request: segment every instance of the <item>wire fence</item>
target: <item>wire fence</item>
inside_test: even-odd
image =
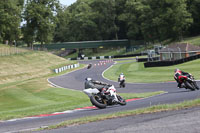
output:
[[[30,49],[21,48],[13,47],[5,47],[1,48],[0,46],[0,56],[8,56],[18,54],[30,52]]]

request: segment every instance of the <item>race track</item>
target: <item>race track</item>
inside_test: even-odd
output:
[[[163,83],[157,83],[145,84],[141,83],[135,84],[126,84],[126,88],[118,88],[118,83],[116,82],[107,80],[102,77],[102,73],[108,68],[114,64],[114,62],[108,62],[100,64],[99,65],[99,61],[83,61],[79,63],[89,64],[87,63],[93,63],[93,67],[90,69],[85,68],[60,76],[49,79],[49,82],[58,87],[62,87],[82,91],[84,87],[84,81],[86,77],[90,77],[96,80],[102,81],[108,83],[116,85],[117,92],[128,93],[140,93],[144,92],[163,91],[167,92],[167,93],[160,95],[144,99],[128,102],[126,106],[115,106],[109,107],[105,109],[92,109],[75,111],[58,115],[49,116],[45,117],[40,117],[23,119],[1,122],[0,125],[0,132],[10,132],[36,128],[43,126],[46,126],[59,123],[63,121],[69,120],[86,116],[91,116],[99,114],[111,113],[119,111],[127,110],[131,110],[139,108],[146,107],[154,105],[170,103],[176,103],[184,101],[193,99],[200,98],[200,91],[190,91],[183,89],[177,89],[177,83],[173,82]],[[199,83],[198,81],[198,85],[200,85]]]

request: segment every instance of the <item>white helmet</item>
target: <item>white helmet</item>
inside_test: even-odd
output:
[[[87,81],[91,81],[93,79],[91,78],[87,77],[89,78],[84,79]]]
[[[173,71],[176,72],[181,70],[177,68]]]

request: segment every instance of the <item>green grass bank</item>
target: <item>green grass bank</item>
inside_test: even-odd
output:
[[[200,59],[192,61],[186,63],[172,66],[162,67],[152,67],[146,68],[144,67],[144,63],[140,62],[136,62],[120,64],[115,64],[112,68],[105,71],[104,76],[109,79],[115,81],[117,81],[119,74],[123,72],[124,73],[126,77],[126,81],[130,83],[150,83],[161,82],[174,81],[174,77],[173,79],[174,73],[174,69],[177,68],[178,68],[184,71],[191,73],[196,79],[200,79],[200,71],[199,67],[200,63]]]

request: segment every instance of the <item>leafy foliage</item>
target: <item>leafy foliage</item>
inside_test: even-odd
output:
[[[24,18],[26,22],[26,23],[24,26],[24,31],[25,39],[27,43],[31,43],[35,40],[41,42],[41,46],[44,43],[50,42],[52,39],[56,21],[57,21],[56,12],[59,7],[59,2],[56,0],[41,0],[43,1],[35,0],[28,0],[26,4],[26,5],[24,13]]]
[[[78,41],[97,40],[101,40],[112,39],[116,38],[117,27],[115,24],[115,19],[116,15],[115,14],[115,10],[114,1],[100,0],[88,1],[90,0],[79,0],[74,4],[63,10],[65,11],[59,13],[58,15],[60,20],[57,26],[54,39],[57,41]]]
[[[69,22],[64,24],[62,23],[57,25],[58,28],[56,32],[62,31],[59,38],[55,38],[55,41],[71,41],[94,40],[119,39],[127,38],[137,40],[144,40],[148,42],[153,42],[157,41],[161,42],[168,39],[175,40],[180,40],[188,29],[192,24],[193,20],[191,12],[189,12],[188,7],[188,1],[184,0],[179,0],[175,1],[171,0],[119,0],[112,1],[100,0],[95,0],[91,1],[87,0],[78,0],[76,3],[64,9],[64,11],[60,14],[64,14],[61,16],[68,16],[60,19]],[[198,8],[193,10],[198,11]],[[64,33],[64,38],[62,37]]]
[[[200,7],[199,9],[200,5],[200,0],[187,0],[188,11],[192,14],[193,22],[193,23],[189,29],[189,35],[199,35],[200,33],[200,29],[199,31],[200,27]]]
[[[187,7],[185,0],[175,0],[177,1],[169,0],[140,0],[138,1],[128,0],[126,4],[127,4],[126,12],[125,16],[127,23],[129,27],[128,32],[128,37],[130,38],[137,39],[141,39],[141,36],[147,41],[153,42],[157,40],[161,42],[167,39],[179,39],[179,37],[182,37],[184,31],[189,27],[192,22],[191,14],[187,11],[186,7]]]
[[[15,40],[17,40],[19,38],[20,34],[20,30],[19,28],[21,20],[21,12],[23,8],[23,6],[24,0],[1,0],[0,3],[0,36],[0,42],[5,42],[7,39],[10,43],[10,44]]]
[[[59,0],[27,0],[24,7],[24,0],[0,0],[0,42],[7,40],[11,41],[19,39],[23,37],[24,41],[30,46],[36,41],[42,44],[54,41],[54,42],[85,41],[100,40],[123,39],[144,40],[152,43],[157,42],[161,43],[166,40],[181,40],[186,35],[198,35],[200,32],[200,8],[199,10],[200,0],[122,0],[78,0],[68,7],[60,5]],[[23,17],[25,23],[22,28],[19,28]],[[21,30],[23,34],[21,36]]]

